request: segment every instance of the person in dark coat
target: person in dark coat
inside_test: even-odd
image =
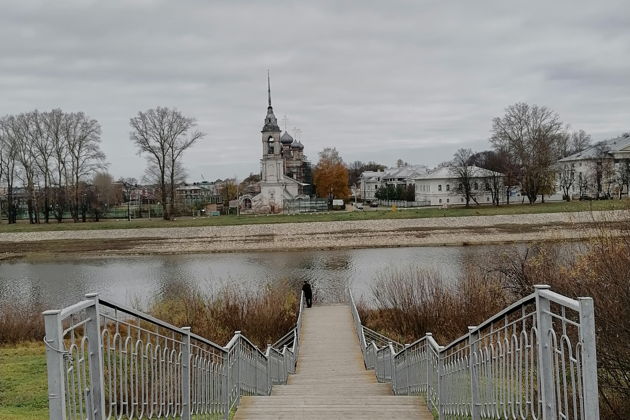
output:
[[[305,280],[302,289],[306,303],[308,308],[311,308],[312,304],[312,290],[311,286],[307,280]]]

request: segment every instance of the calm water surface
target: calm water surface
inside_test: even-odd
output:
[[[98,292],[102,296],[122,303],[145,302],[170,287],[182,284],[193,284],[205,289],[213,290],[231,282],[250,288],[256,288],[270,281],[286,279],[298,285],[307,278],[314,285],[319,301],[333,301],[349,284],[359,294],[368,293],[376,275],[388,267],[406,267],[416,265],[438,271],[447,278],[456,278],[467,262],[478,262],[506,251],[509,247],[494,244],[494,246],[389,248],[323,251],[178,255],[91,259],[74,259],[28,262],[20,261],[0,263],[0,305],[10,300],[40,302],[47,308],[57,308],[77,302],[88,292]]]

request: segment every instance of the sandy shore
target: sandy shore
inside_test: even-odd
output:
[[[618,222],[630,220],[627,211],[604,211],[600,212],[562,213],[406,219],[302,223],[244,225],[238,226],[132,229],[0,233],[0,258],[15,258],[48,255],[99,256],[254,251],[419,246],[464,245],[569,239],[576,240],[592,237],[603,226],[618,233],[623,226]]]

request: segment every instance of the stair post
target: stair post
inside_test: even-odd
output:
[[[551,338],[549,332],[553,330],[553,321],[550,312],[550,301],[540,293],[551,288],[547,285],[535,285],[536,313],[536,318],[538,337],[538,373],[540,380],[542,407],[542,417],[546,420],[555,420],[557,415],[556,402],[556,394],[554,384],[554,375],[553,352]]]
[[[48,396],[49,416],[50,420],[62,420],[66,418],[66,408],[64,378],[65,378],[65,364],[64,357],[65,355],[62,332],[63,332],[60,315],[61,311],[57,310],[48,310],[43,313],[45,324],[45,334],[44,341],[46,346],[46,350],[48,385]]]
[[[471,420],[480,420],[480,410],[479,387],[479,381],[477,364],[478,360],[478,343],[479,331],[475,332],[477,327],[473,326],[468,326],[469,334],[469,344],[470,348],[469,353],[469,370],[471,389]]]
[[[105,396],[103,362],[103,349],[101,341],[100,320],[100,314],[98,306],[98,293],[85,294],[86,299],[92,300],[93,304],[85,309],[87,318],[85,334],[87,335],[88,341],[89,364],[91,385],[91,391],[90,395],[94,420],[103,420],[105,417]]]
[[[443,378],[442,378],[444,371],[442,352],[444,348],[443,346],[439,346],[438,351],[438,368],[437,372],[438,394],[438,419],[442,420],[445,418],[444,407],[444,399],[445,395],[444,389]]]
[[[183,340],[181,356],[182,372],[182,381],[181,385],[182,399],[182,420],[191,420],[191,343],[191,327],[182,327],[185,333]]]
[[[593,299],[588,297],[579,297],[578,300],[580,307],[580,340],[582,343],[582,373],[584,413],[585,418],[591,418],[595,419],[599,418],[599,403],[598,384],[597,369],[596,346],[594,311],[594,306]]]

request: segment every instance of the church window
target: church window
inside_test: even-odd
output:
[[[438,186],[438,191],[442,191],[442,186],[440,183]],[[440,201],[441,203],[441,200]]]
[[[450,184],[446,184],[446,191],[450,191]],[[448,200],[447,201],[448,203]]]
[[[269,154],[273,154],[274,152],[274,140],[273,136],[270,136],[267,141],[268,146],[267,153]]]
[[[441,204],[442,203],[442,199],[439,199],[439,203]]]

